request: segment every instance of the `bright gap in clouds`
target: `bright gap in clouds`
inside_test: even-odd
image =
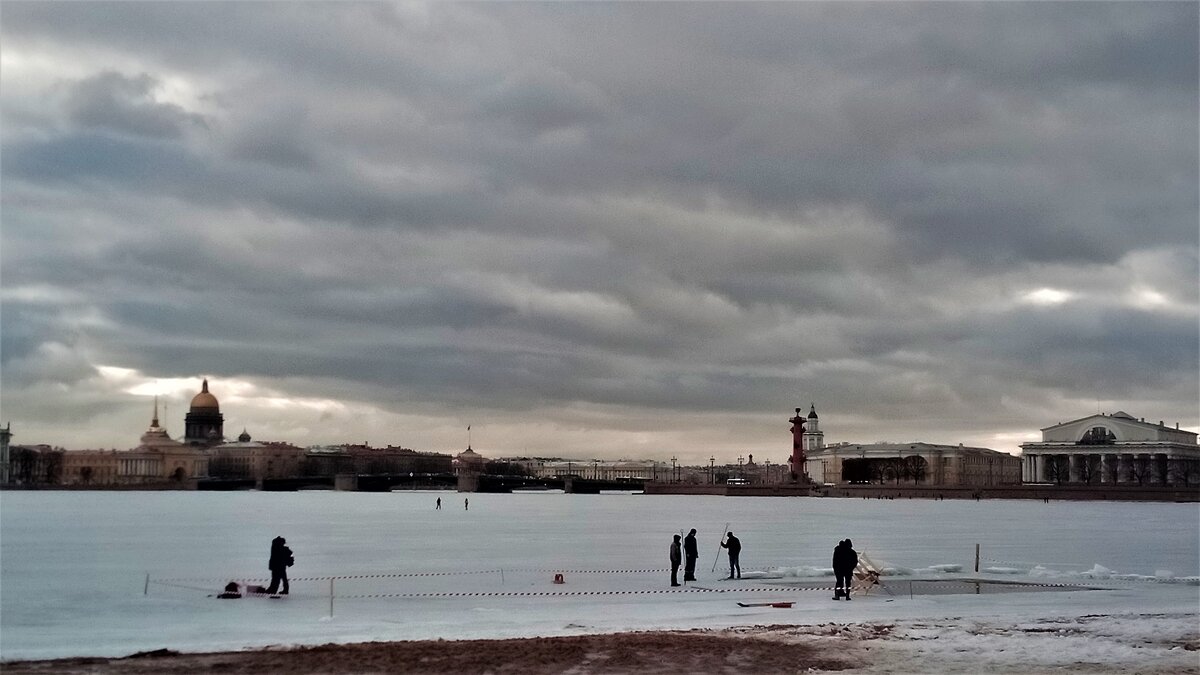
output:
[[[236,404],[249,408],[281,409],[300,409],[322,411],[342,411],[348,408],[341,402],[330,399],[288,396],[281,392],[267,389],[248,381],[231,378],[221,378],[213,385],[223,405]],[[203,378],[157,378],[144,375],[137,370],[112,366],[97,366],[97,370],[103,378],[125,393],[141,396],[181,397],[187,400],[200,391]]]
[[[1062,304],[1070,300],[1075,297],[1074,293],[1067,291],[1045,287],[1025,293],[1021,299],[1026,303],[1044,306],[1049,306]]]

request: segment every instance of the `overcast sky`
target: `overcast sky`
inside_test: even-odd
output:
[[[220,401],[227,435],[310,444],[354,441],[455,453],[471,442],[482,454],[735,461],[740,454],[781,463],[790,452],[789,415],[815,402],[827,441],[961,443],[1010,451],[1054,423],[1115,410],[1195,430],[1200,422],[1200,266],[1198,262],[1198,3],[547,3],[421,4],[5,2],[0,22],[2,412],[18,443],[129,449],[149,424],[154,394],[164,402],[163,423],[175,438],[202,376]]]

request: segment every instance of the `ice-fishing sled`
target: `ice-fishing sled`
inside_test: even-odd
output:
[[[245,597],[250,598],[255,597],[259,598],[280,599],[286,596],[286,594],[274,593],[268,592],[267,588],[260,585],[248,584],[243,587],[236,582],[231,581],[224,588],[223,592],[215,596],[221,599],[237,599]]]

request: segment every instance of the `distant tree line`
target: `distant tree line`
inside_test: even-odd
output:
[[[488,461],[483,464],[483,474],[494,475],[526,476],[531,474],[524,464],[499,460],[494,461]]]
[[[19,446],[11,446],[9,450],[9,460],[10,482],[20,485],[57,485],[61,483],[64,461],[64,450],[60,448]]]
[[[920,482],[926,480],[928,472],[928,462],[922,457],[913,455],[906,457],[845,459],[842,465],[842,481],[854,483],[883,483]]]

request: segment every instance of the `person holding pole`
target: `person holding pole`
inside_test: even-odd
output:
[[[681,552],[680,535],[677,534],[673,536],[673,543],[671,544],[669,552],[671,565],[671,587],[677,587],[681,585],[677,579],[678,572],[681,562]]]
[[[728,579],[740,578],[740,568],[739,559],[741,547],[740,540],[736,537],[732,531],[729,531],[725,540],[720,543],[720,547],[728,549],[728,553],[730,569],[730,575]]]

